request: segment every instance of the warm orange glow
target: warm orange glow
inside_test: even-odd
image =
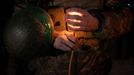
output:
[[[75,15],[82,16],[82,14],[78,12],[70,12],[67,14],[71,15]]]
[[[78,28],[76,29],[80,28],[80,26],[76,26],[69,24],[67,25],[72,28]]]
[[[73,22],[81,22],[81,20],[71,19],[66,19]]]

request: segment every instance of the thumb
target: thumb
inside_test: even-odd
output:
[[[73,43],[75,44],[77,42],[77,38],[75,36],[71,35],[65,34],[68,40]]]

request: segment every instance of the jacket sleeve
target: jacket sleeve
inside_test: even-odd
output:
[[[102,31],[104,34],[104,38],[109,38],[107,39],[112,38],[118,37],[130,31],[131,25],[133,19],[133,15],[131,11],[127,8],[123,8],[121,9],[115,10],[105,11],[101,13],[104,17],[105,21],[104,27],[103,27]]]

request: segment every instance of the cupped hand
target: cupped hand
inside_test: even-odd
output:
[[[83,9],[79,8],[70,8],[66,10],[66,21],[68,25],[68,27],[70,30],[77,31],[94,31],[98,29],[98,22],[97,18],[91,15],[90,13]]]
[[[55,40],[54,43],[54,47],[61,50],[66,52],[67,51],[71,51],[73,48],[77,40],[74,36],[73,33],[73,32],[72,32],[65,31],[61,32]]]

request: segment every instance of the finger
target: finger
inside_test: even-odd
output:
[[[68,40],[69,41],[62,41],[63,44],[70,48],[71,48],[75,45],[74,44],[73,42]]]
[[[66,13],[74,12],[78,12],[79,13],[83,15],[81,16],[87,15],[85,14],[89,14],[87,10],[79,8],[70,8],[66,10]]]
[[[73,27],[74,26],[81,26],[81,24],[77,22],[67,21],[67,26],[71,26],[70,25]]]
[[[88,31],[92,30],[88,27],[82,27],[82,26],[79,28],[69,27],[68,25],[68,29],[75,31]]]
[[[88,22],[82,18],[80,21],[81,22],[77,22],[80,20],[77,21],[76,19],[76,22],[72,20],[67,19],[69,20],[66,20],[67,23],[72,25],[75,26],[85,26],[83,27],[89,26],[90,22],[88,20]]]
[[[54,47],[57,49],[59,49],[63,51],[68,51],[72,49],[66,44],[65,45],[65,41],[62,37],[58,37],[55,41],[54,43]]]
[[[68,30],[70,30],[74,31],[81,28],[79,27],[81,26],[78,26],[68,25]]]
[[[70,51],[72,48],[65,43],[60,43],[62,44],[60,48],[62,49],[60,50],[66,51]]]
[[[59,37],[58,40],[60,43],[58,43],[63,45],[60,47],[64,46],[62,47],[66,46],[70,48],[71,48],[75,45],[74,44],[72,41],[76,40],[75,39],[72,35],[74,35],[70,32],[66,32],[66,33]],[[70,42],[70,40],[71,40],[71,41]]]
[[[66,15],[73,15],[82,17],[84,15],[82,13],[74,11],[66,13]]]
[[[74,36],[68,35],[66,34],[68,40],[74,44],[75,44],[77,40]]]
[[[75,15],[66,15],[66,19],[74,19],[79,20],[83,20],[83,17],[82,17]]]
[[[74,35],[69,35],[71,34],[67,35],[69,34],[65,34],[66,38],[65,39],[67,40],[64,41],[63,39],[63,43],[64,43],[71,48],[73,47],[75,43],[74,43],[76,39],[74,39],[76,38],[72,36]]]
[[[62,42],[62,50],[67,51],[73,50],[71,49],[74,47],[70,47],[67,43],[63,42],[65,43]]]
[[[77,17],[75,18],[72,16],[67,16],[66,21],[67,23],[77,26],[87,26],[87,19],[86,21],[84,17],[75,16]]]

